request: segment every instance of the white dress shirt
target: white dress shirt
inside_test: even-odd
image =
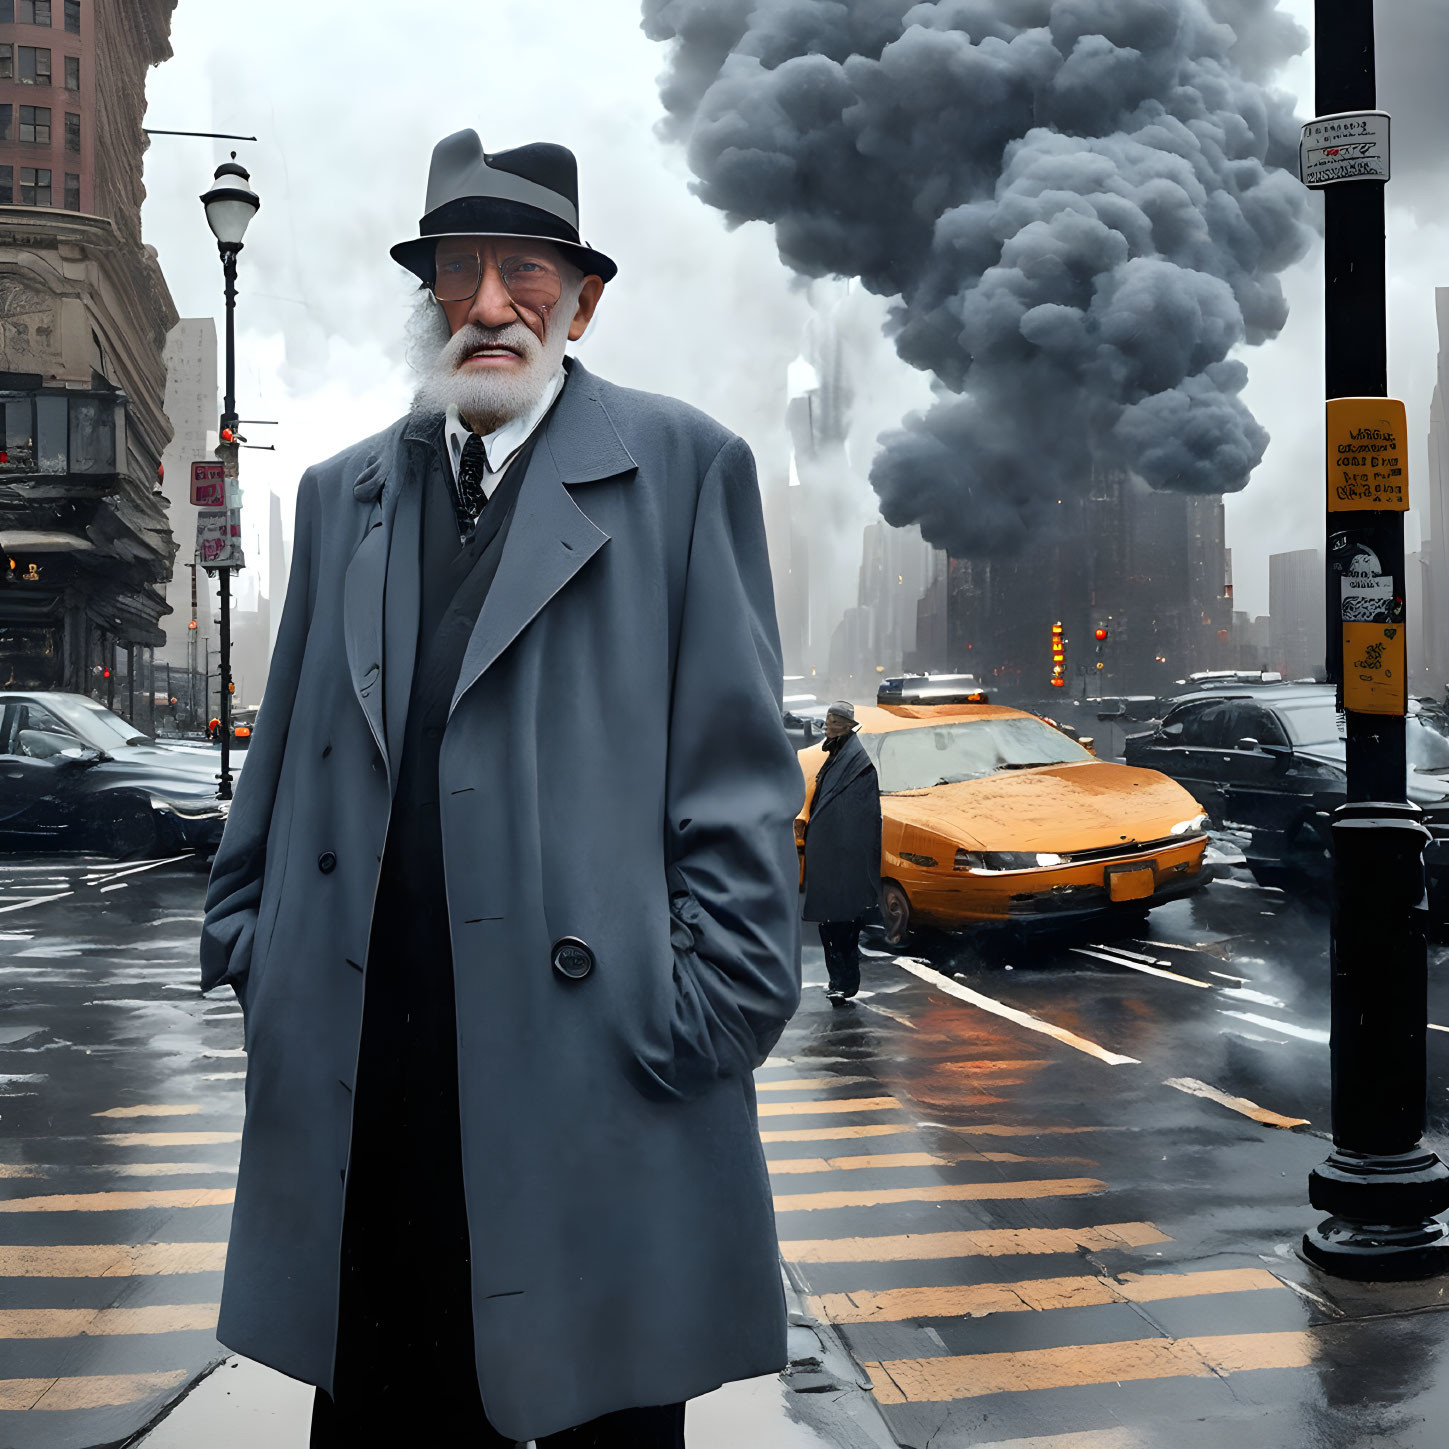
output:
[[[561,366],[531,410],[506,423],[492,433],[481,436],[488,463],[481,483],[486,497],[491,497],[510,462],[530,436],[557,396],[567,376]],[[456,405],[449,405],[446,415],[446,435],[448,456],[456,481],[463,447],[472,431],[462,418]]]

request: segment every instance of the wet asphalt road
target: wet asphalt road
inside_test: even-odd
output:
[[[1437,1284],[1351,1290],[1314,1274],[1292,1252],[1307,1224],[1306,1173],[1325,1155],[1329,1116],[1326,923],[1319,908],[1259,887],[1233,865],[1202,896],[1161,909],[1131,936],[1088,931],[1070,940],[991,950],[964,938],[920,938],[899,952],[868,936],[863,991],[854,1006],[831,1008],[813,928],[806,928],[804,1005],[759,1077],[762,1134],[775,1185],[782,1253],[813,1314],[841,1337],[901,1445],[1042,1444],[1074,1449],[1442,1445],[1449,1391],[1436,1387],[1448,1325]],[[186,862],[159,864],[0,859],[0,1449],[123,1443],[224,1353],[212,1337],[241,1112],[241,1021],[228,991],[197,995],[195,943],[204,878]],[[1449,1152],[1449,1032],[1430,1032],[1431,1143]],[[1449,959],[1431,973],[1430,1020],[1449,1028]]]

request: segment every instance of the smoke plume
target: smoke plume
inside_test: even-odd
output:
[[[1051,523],[1058,500],[1085,490],[1094,464],[1131,469],[1156,488],[1211,492],[1242,489],[1268,441],[1239,396],[1248,374],[1232,350],[1274,337],[1287,318],[1277,274],[1302,256],[1311,238],[1308,197],[1296,177],[1297,129],[1289,99],[1266,88],[1275,68],[1306,45],[1306,35],[1269,0],[661,0],[643,0],[645,34],[672,45],[661,87],[668,133],[685,143],[698,194],[733,222],[770,221],[783,260],[805,275],[851,275],[893,302],[890,327],[899,356],[939,380],[937,403],[884,435],[870,475],[888,523],[919,523],[928,540],[961,556],[1009,550]]]

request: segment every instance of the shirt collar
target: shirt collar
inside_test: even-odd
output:
[[[482,436],[488,467],[487,475],[483,481],[485,494],[490,496],[498,480],[499,473],[507,462],[527,440],[555,400],[566,379],[566,374],[561,367],[544,389],[534,407],[529,411],[506,423],[493,432]],[[445,429],[449,462],[456,479],[463,446],[472,432],[455,405],[450,405],[446,412]]]

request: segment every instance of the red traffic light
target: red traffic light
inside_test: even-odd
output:
[[[111,677],[111,672],[108,666],[102,669],[102,677],[108,679]]]
[[[221,432],[220,437],[222,442],[227,443],[234,442],[235,436],[232,429],[228,428],[224,428]]]
[[[1095,637],[1097,641],[1105,641],[1108,636],[1108,629],[1099,626],[1095,631]]]

